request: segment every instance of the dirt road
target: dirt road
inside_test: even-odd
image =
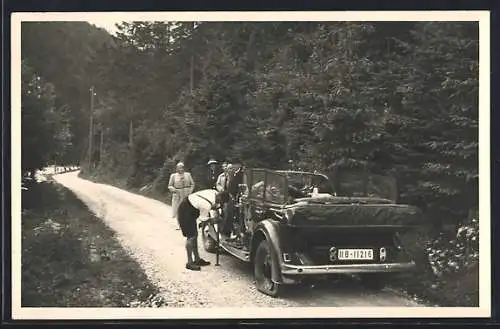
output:
[[[123,246],[140,264],[149,278],[159,286],[171,307],[240,307],[244,306],[257,307],[308,307],[317,306],[324,307],[347,306],[420,306],[416,303],[391,291],[368,292],[356,285],[354,281],[348,279],[312,287],[298,287],[285,299],[276,299],[261,294],[254,288],[252,271],[249,266],[228,255],[220,255],[220,267],[210,266],[203,268],[201,272],[194,272],[184,269],[186,257],[184,246],[185,241],[177,227],[177,222],[170,217],[170,207],[162,202],[131,193],[108,185],[92,183],[77,176],[78,171],[54,176],[54,179],[71,190],[99,217],[112,229],[117,233],[117,237]],[[215,256],[200,250],[202,257],[215,263]]]

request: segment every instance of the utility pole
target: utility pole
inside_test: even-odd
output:
[[[190,90],[191,96],[193,95],[194,81],[194,45],[192,39],[191,42],[191,54],[190,73]],[[193,21],[192,24],[191,35],[192,33],[191,37],[193,37],[194,32],[196,25],[195,21]]]
[[[94,86],[92,85],[90,89],[91,94],[90,95],[90,105],[89,132],[89,146],[88,153],[89,151],[88,158],[88,164],[89,170],[91,169],[92,165],[92,153],[93,133],[93,116],[94,96]]]
[[[101,123],[100,145],[99,150],[99,166],[101,166],[102,162],[103,147],[104,135],[104,128]]]

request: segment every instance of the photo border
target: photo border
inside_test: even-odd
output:
[[[491,317],[491,247],[490,134],[490,20],[489,11],[475,11],[362,11],[342,12],[310,11],[276,12],[148,12],[71,12],[13,13],[11,17],[11,106],[11,158],[12,246],[12,319],[65,319],[99,319],[103,320],[130,319],[280,319],[356,318],[360,314],[367,318],[377,319],[390,317],[399,318]],[[478,308],[456,307],[449,308],[445,307],[388,307],[278,308],[246,308],[243,315],[240,309],[226,308],[170,308],[146,309],[110,308],[49,308],[29,308],[20,306],[20,268],[21,243],[20,220],[21,211],[20,192],[21,173],[20,158],[20,70],[20,23],[26,21],[83,21],[94,19],[99,16],[122,20],[219,21],[223,20],[230,21],[252,20],[257,21],[295,21],[304,20],[325,21],[329,20],[352,21],[434,21],[438,20],[457,21],[479,21],[480,47],[479,64],[479,133],[479,160],[480,240],[480,304]],[[208,318],[206,309],[211,310]]]

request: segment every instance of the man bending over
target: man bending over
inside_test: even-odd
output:
[[[205,189],[191,194],[180,203],[178,210],[178,223],[184,237],[186,237],[186,244],[187,258],[186,269],[198,271],[204,266],[210,265],[211,263],[199,257],[197,238],[198,234],[197,225],[197,218],[200,218],[201,221],[205,221],[214,216],[215,216],[215,210],[220,208],[223,204],[227,202],[229,198],[229,193],[226,191],[219,192],[212,189]]]

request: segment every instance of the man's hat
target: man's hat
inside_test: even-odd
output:
[[[210,159],[207,164],[208,165],[215,164],[219,163],[214,159]]]

